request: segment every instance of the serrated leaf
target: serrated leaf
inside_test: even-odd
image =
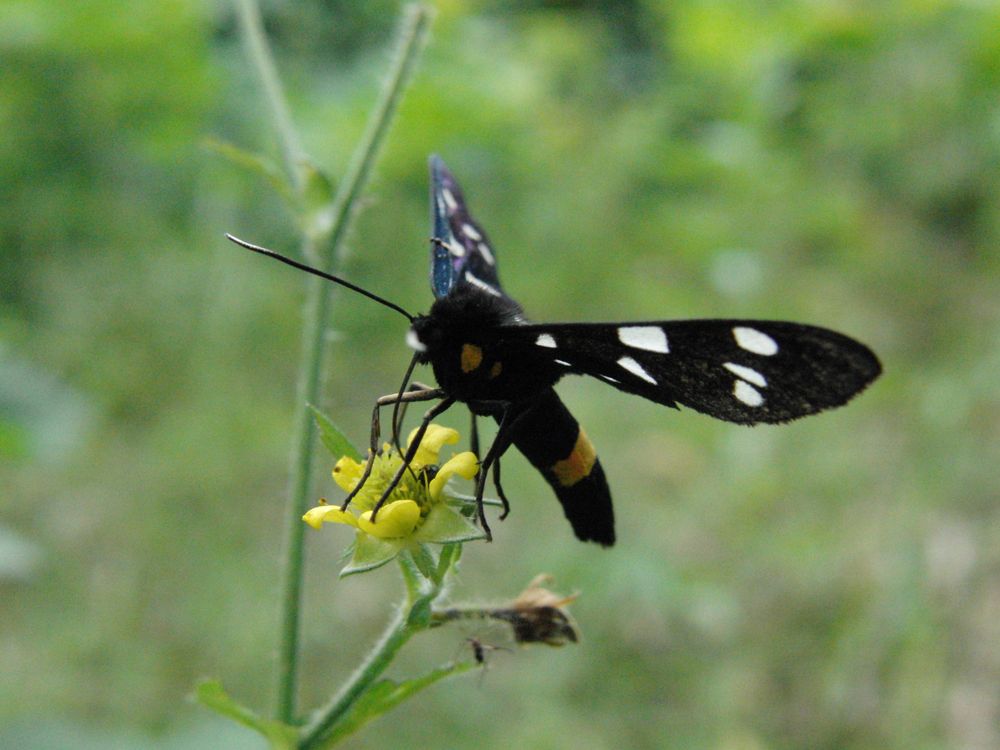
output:
[[[356,461],[362,461],[361,453],[353,446],[349,440],[327,415],[311,404],[307,407],[313,412],[320,434],[321,441],[334,458],[338,459],[342,456],[346,456]]]
[[[221,715],[231,719],[242,725],[254,730],[266,738],[273,750],[290,750],[297,746],[297,732],[295,728],[274,720],[262,718],[250,709],[232,699],[217,680],[205,680],[196,685],[195,696],[199,703]]]

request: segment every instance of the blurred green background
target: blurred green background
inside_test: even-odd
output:
[[[951,0],[837,1],[453,2],[441,2],[426,55],[403,104],[352,234],[345,275],[415,311],[428,309],[426,155],[443,154],[498,249],[504,286],[539,320],[768,316],[826,325],[862,339],[883,357],[885,376],[848,408],[782,427],[746,429],[649,405],[592,381],[566,380],[559,388],[598,446],[617,501],[619,544],[609,551],[576,542],[548,488],[519,456],[503,464],[514,511],[491,544],[468,545],[455,598],[502,602],[540,571],[556,575],[556,589],[583,592],[574,610],[585,638],[578,647],[493,652],[489,672],[442,683],[358,735],[348,747],[709,748],[998,748],[1000,739],[1000,14],[995,3]],[[305,278],[224,242],[224,230],[290,253],[297,247],[281,202],[266,184],[203,146],[212,137],[278,157],[272,131],[229,4],[181,0],[123,5],[113,0],[8,0],[0,6],[0,596],[0,746],[13,748],[258,747],[256,739],[185,700],[199,676],[218,676],[238,699],[265,709],[272,699],[281,533]],[[386,71],[398,2],[265,2],[264,18],[307,150],[333,175],[341,175]],[[401,586],[392,567],[338,583],[334,574],[349,534],[336,529],[308,535],[302,706],[313,708],[348,674],[387,619]],[[371,399],[395,389],[409,357],[399,317],[356,296],[337,295],[324,406],[359,445],[365,440]],[[505,633],[477,625],[443,629],[415,641],[394,673],[405,676],[455,657],[471,635],[502,646]],[[336,495],[325,455],[318,462],[317,494]],[[459,410],[443,421],[467,429]]]

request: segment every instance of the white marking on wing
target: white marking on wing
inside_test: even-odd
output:
[[[662,353],[670,353],[666,334],[663,329],[657,326],[624,326],[617,329],[619,340],[624,344],[633,348]]]
[[[726,362],[723,367],[740,378],[754,385],[761,387],[767,387],[767,382],[765,377],[759,372],[751,368],[734,363]]]
[[[737,344],[746,351],[764,356],[771,356],[777,353],[779,349],[778,345],[773,338],[762,332],[750,327],[736,326],[732,331]]]
[[[626,356],[618,359],[617,364],[627,371],[648,382],[655,385],[658,382],[643,368],[641,364],[632,358]]]
[[[455,211],[458,205],[454,196],[448,188],[442,188],[441,194],[449,211]]]
[[[737,379],[734,383],[733,394],[738,400],[747,405],[753,407],[758,407],[762,405],[764,401],[764,396],[751,385],[743,380]]]
[[[475,227],[467,223],[462,223],[462,230],[465,235],[469,237],[473,240],[478,241],[482,239],[482,235],[475,229]]]
[[[501,296],[501,293],[493,287],[475,276],[467,270],[464,275],[465,280],[477,287],[495,296]]]
[[[478,242],[478,248],[484,259],[488,265],[493,266],[495,265],[495,259],[488,245],[484,242]]]
[[[558,348],[554,338],[550,334],[544,333],[538,336],[535,342],[537,346],[548,348]]]

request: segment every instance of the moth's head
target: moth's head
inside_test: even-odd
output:
[[[425,363],[431,360],[434,353],[440,349],[445,337],[444,333],[431,316],[418,315],[413,320],[409,329],[406,334],[406,344],[418,354],[418,361]]]

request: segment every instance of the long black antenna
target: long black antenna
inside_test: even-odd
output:
[[[398,305],[343,279],[280,254],[274,251],[245,241],[226,232],[225,236],[234,243],[254,252],[271,257],[293,267],[339,284],[402,314],[412,323],[415,317]]]

